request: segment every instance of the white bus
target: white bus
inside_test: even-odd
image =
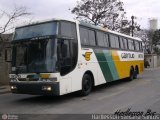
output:
[[[47,95],[62,95],[76,91],[80,91],[81,95],[88,95],[91,91],[93,87],[102,84],[109,82],[126,78],[132,79],[137,78],[137,75],[143,72],[144,66],[144,56],[142,48],[142,41],[139,39],[105,29],[100,27],[85,23],[76,21],[77,22],[72,21],[57,19],[52,20],[38,23],[19,27],[16,28],[12,43],[12,67],[10,75],[9,73],[10,80],[10,84],[12,93],[24,94]]]

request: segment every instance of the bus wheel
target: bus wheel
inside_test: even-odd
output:
[[[134,70],[131,66],[130,73],[129,79],[131,82],[134,78]]]
[[[93,86],[92,81],[92,79],[90,75],[86,74],[83,76],[82,83],[82,87],[81,94],[82,96],[86,96],[90,93],[92,89],[92,84]]]

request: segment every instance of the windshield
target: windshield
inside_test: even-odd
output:
[[[37,40],[33,41],[19,42],[13,44],[13,60],[12,67],[15,67],[17,73],[38,73],[55,72],[56,70],[56,64],[57,60],[56,47],[57,46],[56,43],[57,43],[55,39],[45,39],[43,40]]]
[[[19,40],[32,39],[36,37],[46,36],[55,35],[57,34],[57,22],[47,22],[49,23],[44,23],[33,25],[26,26],[24,27],[16,28],[15,33],[14,40]]]

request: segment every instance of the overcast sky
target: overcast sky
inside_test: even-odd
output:
[[[74,16],[70,13],[69,8],[73,9],[72,8],[76,5],[76,1],[78,0],[0,0],[0,9],[3,10],[11,11],[14,7],[15,5],[20,6],[26,6],[28,10],[28,11],[32,13],[33,20],[41,20],[45,19],[56,18],[73,19]],[[124,2],[124,6],[126,13],[127,11],[127,16],[129,19],[131,15],[137,16],[137,20],[141,25],[144,28],[148,28],[149,26],[148,20],[152,18],[157,18],[159,22],[160,20],[160,0],[121,0]],[[160,25],[160,22],[159,23]]]

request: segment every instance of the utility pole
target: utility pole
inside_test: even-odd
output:
[[[114,32],[115,26],[114,28],[115,20],[115,16],[113,14],[113,21],[112,25],[113,24],[112,29]]]
[[[134,16],[131,16],[132,22],[131,30],[132,36],[133,37],[134,25]]]

